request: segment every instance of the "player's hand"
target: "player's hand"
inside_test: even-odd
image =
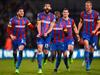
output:
[[[63,28],[63,31],[66,37],[68,34],[68,29],[67,28]]]
[[[84,45],[84,41],[81,37],[79,43],[80,45]]]
[[[95,30],[93,31],[92,32],[93,35],[97,33],[96,32]]]
[[[46,33],[44,33],[44,37],[47,37],[48,34]]]
[[[67,28],[63,28],[63,31],[67,33],[68,32]]]
[[[80,36],[78,34],[77,37],[78,43],[80,40]]]
[[[16,38],[17,37],[11,34],[10,36],[12,40],[15,40]]]
[[[37,34],[37,37],[41,37],[41,34]]]
[[[100,33],[100,32],[97,32],[96,35],[97,37]]]

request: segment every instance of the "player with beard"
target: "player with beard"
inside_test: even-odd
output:
[[[43,7],[44,11],[39,13],[37,16],[37,28],[38,32],[37,37],[37,46],[38,50],[37,54],[38,66],[39,70],[38,73],[42,73],[42,64],[43,52],[43,50],[45,54],[44,55],[44,62],[45,62],[48,56],[48,51],[47,51],[49,47],[51,39],[51,32],[53,28],[55,22],[55,18],[54,15],[49,11],[53,8],[51,8],[51,4],[49,3],[45,3],[44,5],[44,9]]]

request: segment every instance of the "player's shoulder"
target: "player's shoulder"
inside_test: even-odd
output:
[[[84,9],[81,13],[82,16],[85,12]]]
[[[11,18],[10,17],[10,21],[16,20],[16,16],[15,16]]]
[[[70,20],[70,21],[74,22],[74,19],[73,18],[69,18]]]
[[[48,13],[52,16],[54,16],[54,14],[52,12]]]
[[[43,12],[39,12],[38,15],[39,17],[39,15],[43,15],[45,13]]]
[[[24,20],[28,20],[28,18],[27,17],[23,17]]]
[[[95,10],[91,10],[95,13],[93,14],[99,15],[99,12]]]
[[[60,19],[59,17],[59,21],[63,21],[63,20],[62,16]]]

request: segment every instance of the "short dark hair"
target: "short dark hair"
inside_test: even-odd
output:
[[[66,10],[68,10],[69,13],[69,9],[68,8],[64,8],[63,11]]]
[[[51,3],[49,2],[45,2],[44,7],[47,3],[48,4],[51,6]]]
[[[55,11],[54,14],[60,13],[60,11]]]
[[[25,7],[21,6],[17,8],[16,12],[17,12],[21,9],[25,10],[24,9],[24,8]]]

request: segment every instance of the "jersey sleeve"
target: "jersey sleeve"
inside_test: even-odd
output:
[[[72,20],[72,26],[76,25],[75,24],[75,22],[73,18]]]
[[[39,12],[37,15],[37,21],[40,21],[41,19],[41,14]]]
[[[27,17],[26,20],[26,24],[29,25],[31,23]]]
[[[97,15],[97,22],[100,22],[100,14],[98,12]]]
[[[28,26],[31,30],[34,30],[34,26],[32,24],[29,20],[30,19],[26,18],[26,22]]]
[[[8,35],[13,34],[14,26],[14,22],[12,17],[9,21],[7,28],[7,31]]]
[[[8,27],[12,27],[13,23],[13,18],[12,18],[9,20]]]
[[[56,20],[55,14],[54,16],[52,13],[52,17],[51,22],[55,22]]]

